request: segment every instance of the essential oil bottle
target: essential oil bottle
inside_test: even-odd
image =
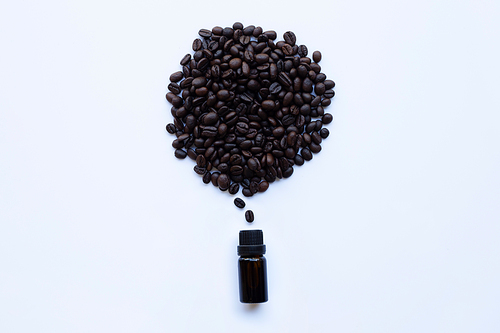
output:
[[[237,250],[240,257],[238,262],[239,286],[240,301],[243,303],[262,303],[268,301],[267,272],[266,261],[264,255],[266,251],[266,247],[263,243],[263,234],[262,230],[241,230],[239,233],[239,245]]]

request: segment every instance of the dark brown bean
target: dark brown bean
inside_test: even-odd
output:
[[[322,123],[324,124],[328,124],[332,122],[333,120],[333,116],[331,114],[327,113],[326,112],[322,118]]]
[[[252,210],[247,210],[245,213],[245,218],[247,222],[252,223],[254,220],[254,214]]]
[[[210,38],[212,35],[212,31],[211,31],[207,29],[200,29],[199,31],[199,35],[204,38]]]
[[[174,155],[179,159],[184,159],[187,155],[186,151],[185,151],[181,149],[176,149]]]
[[[296,38],[295,34],[291,31],[288,31],[284,33],[283,37],[286,43],[291,45],[291,46],[295,45],[296,39]]]
[[[183,73],[182,71],[178,71],[173,73],[170,75],[170,81],[172,82],[176,82],[180,81],[183,77]]]
[[[321,52],[317,51],[313,51],[313,57],[312,55],[314,62],[319,63],[321,61],[322,57]]]
[[[212,176],[210,172],[206,172],[203,176],[202,181],[204,182],[202,183],[209,184],[211,180],[211,176]]]

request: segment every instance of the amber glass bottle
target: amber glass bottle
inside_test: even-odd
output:
[[[241,230],[239,234],[239,238],[238,255],[240,256],[238,265],[239,279],[239,285],[240,301],[243,303],[262,303],[268,301],[267,274],[266,261],[264,255],[267,249],[263,243],[263,235],[262,230]]]

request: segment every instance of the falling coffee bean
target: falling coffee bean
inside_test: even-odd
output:
[[[247,210],[245,213],[245,218],[247,222],[252,223],[254,220],[254,214],[252,210]]]
[[[244,208],[246,204],[245,203],[241,198],[235,198],[234,200],[234,204],[239,208]]]

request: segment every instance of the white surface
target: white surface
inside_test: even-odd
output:
[[[247,8],[242,2],[228,8],[203,2],[45,1],[3,2],[0,8],[0,321],[0,332],[500,332],[500,272],[499,143],[500,99],[499,1],[395,1],[301,2],[253,1],[260,6]],[[298,42],[323,53],[322,70],[337,83],[336,96],[329,110],[336,116],[322,152],[288,179],[272,185],[267,193],[245,201],[257,216],[252,228],[263,228],[268,251],[269,303],[253,308],[238,302],[236,251],[238,230],[249,227],[230,196],[202,183],[189,160],[179,161],[173,158],[172,139],[163,128],[172,118],[164,96],[170,73],[179,69],[178,61],[188,52],[199,28],[231,25],[235,20],[276,30],[280,38],[287,29],[296,32]]]

